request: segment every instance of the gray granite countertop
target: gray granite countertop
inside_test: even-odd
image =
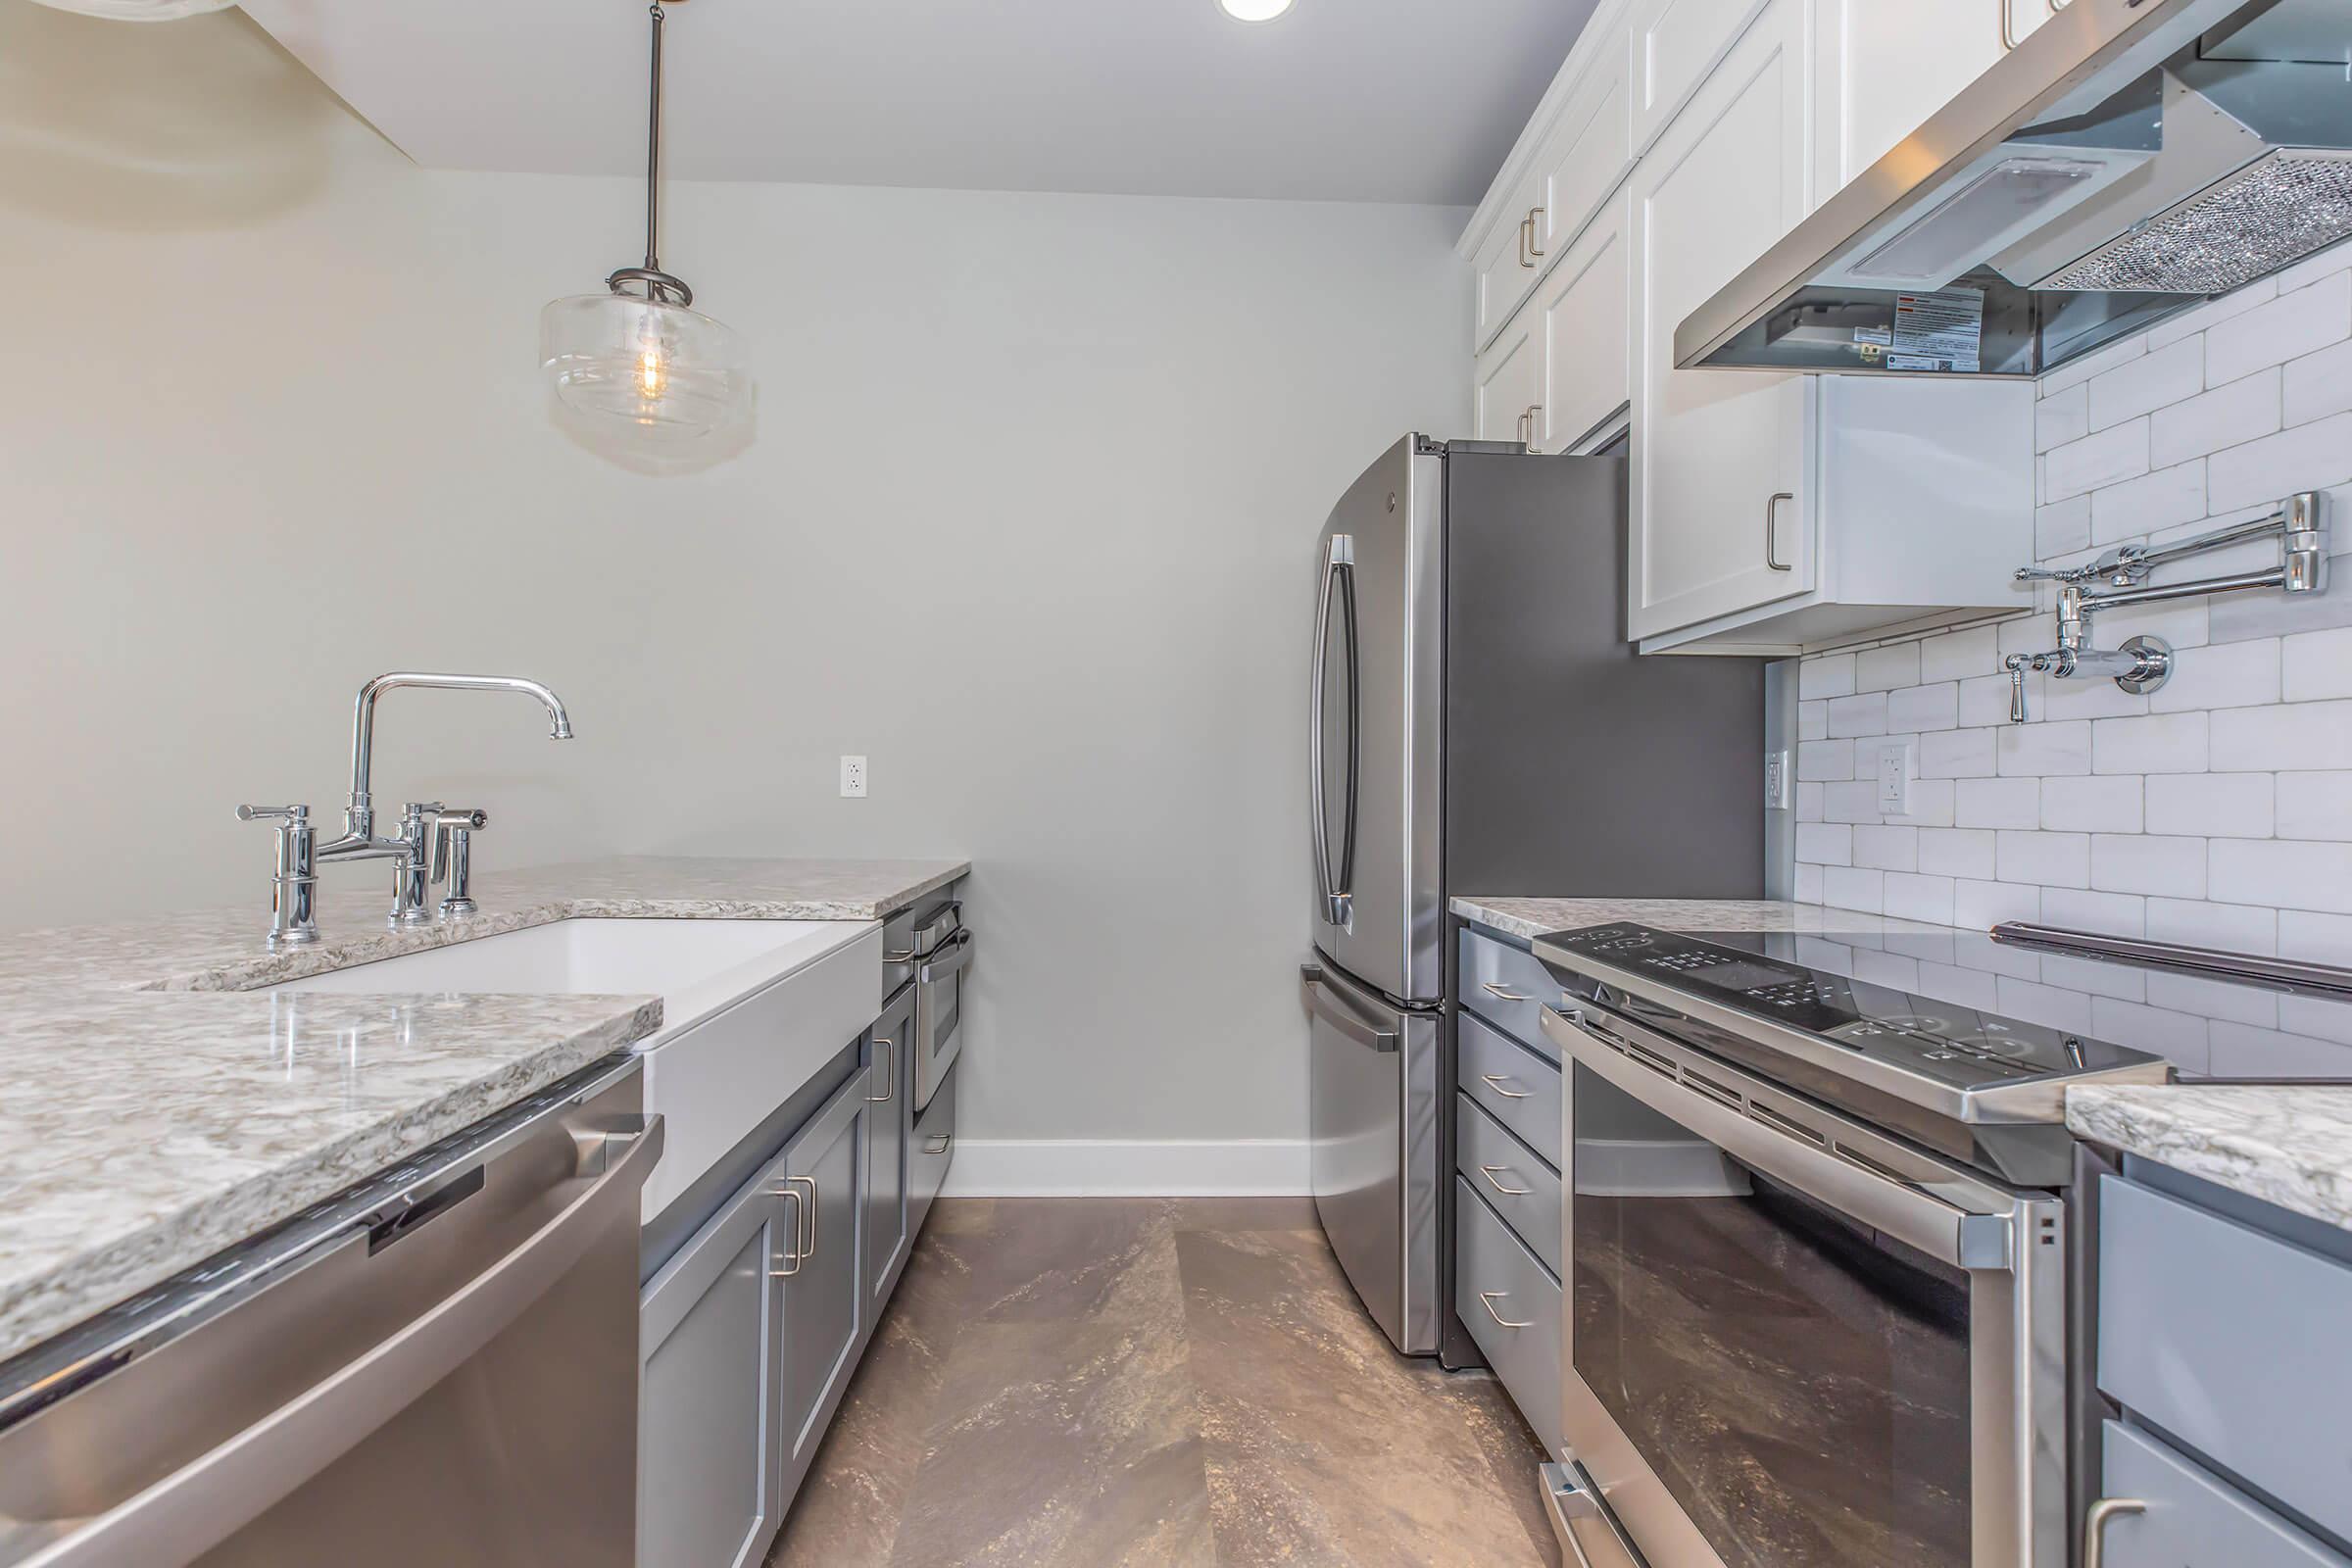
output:
[[[1678,932],[1732,931],[1813,933],[1952,935],[1952,929],[1869,913],[1782,901],[1600,898],[1553,899],[1507,897],[1456,897],[1450,906],[1461,917],[1527,940],[1551,932],[1625,920]]]
[[[389,894],[374,876],[321,879],[319,946],[278,956],[266,951],[267,902],[137,922],[0,935],[0,1357],[7,1357],[659,1029],[662,1004],[648,997],[256,994],[251,987],[566,917],[874,920],[965,873],[964,861],[628,858],[479,875],[478,917],[395,936],[381,924]]]
[[[2114,1147],[2326,1223],[2352,1229],[2352,1086],[2185,1084],[2164,1086],[2074,1088],[2067,1092],[2067,1125],[2080,1137]]]

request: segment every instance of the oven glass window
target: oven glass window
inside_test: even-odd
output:
[[[1970,1561],[1969,1277],[1754,1171],[1578,1064],[1574,1073],[1573,1368],[1730,1568],[1966,1568]]]

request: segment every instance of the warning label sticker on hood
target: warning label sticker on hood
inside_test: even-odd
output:
[[[1939,291],[1896,294],[1888,361],[1889,368],[1926,369],[1972,372],[1980,370],[1984,291],[1973,288],[1952,288]]]

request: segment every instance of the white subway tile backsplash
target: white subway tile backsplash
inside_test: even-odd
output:
[[[2352,701],[2297,703],[2216,710],[2211,716],[2214,768],[2219,771],[2334,770],[2352,768]]]
[[[2048,887],[2086,888],[2089,884],[2089,835],[2003,829],[1996,837],[1996,874],[2000,881],[2028,883]]]
[[[2212,327],[2204,334],[2206,381],[2217,386],[2352,336],[2352,273],[2333,271],[2301,289],[2281,293],[2278,299]]]
[[[1795,858],[1799,862],[1823,865],[1850,865],[1852,861],[1852,826],[1818,822],[1798,822],[1795,829]]]
[[[2145,782],[2145,830],[2151,833],[2210,837],[2269,837],[2275,829],[2273,775],[2209,773],[2150,776]]]
[[[1946,729],[1921,732],[1918,759],[1921,779],[1950,779],[1995,775],[1995,732],[1989,728]]]
[[[2142,829],[2143,781],[2138,775],[2121,776],[2049,777],[2042,781],[2040,827],[2056,831],[2107,833],[2137,833]]]
[[[2129,1042],[2133,1048],[2157,1052],[2181,1069],[2193,1072],[2206,1071],[2210,1057],[2208,1020],[2132,1002],[2098,995],[2092,999],[2090,1032],[2102,1039]]]
[[[1858,825],[1852,828],[1852,864],[1859,867],[1909,872],[1916,870],[1919,828],[1912,826]]]
[[[1797,896],[1976,929],[2021,920],[2352,965],[2352,578],[2326,593],[2252,591],[2098,612],[2089,642],[2110,649],[2137,634],[2163,638],[2177,650],[2172,678],[2155,693],[2126,694],[2104,676],[2065,681],[2028,672],[2029,723],[2009,723],[2011,683],[2000,660],[2053,647],[2052,586],[2018,596],[2036,608],[1997,622],[1804,660],[1800,678]],[[2295,490],[2327,490],[2332,553],[2352,557],[2352,243],[2045,375],[2034,416],[2035,557],[2044,565],[2076,566],[2118,544],[2169,544],[2221,524],[2265,515]],[[2182,1066],[2278,1063],[2326,1050],[2352,1072],[2352,1007],[2345,1008],[2341,1047],[2284,1033],[2273,995],[2153,973],[2145,979],[2148,1004],[2171,1011],[2141,1015],[2135,971],[2099,998],[2096,1025],[2166,1049]],[[2042,957],[2001,949],[1949,955],[1951,974],[2000,973],[2010,1010],[2081,1020],[2084,986],[2043,980]],[[2276,542],[2260,540],[2160,568],[2158,579],[2262,570],[2276,563]],[[1902,744],[1917,748],[1909,814],[1893,819],[1877,811],[1878,755]]]
[[[2352,843],[2278,839],[2215,840],[2211,846],[2211,895],[2218,901],[2337,913],[2352,913]]]
[[[1883,690],[1858,695],[1830,699],[1827,705],[1828,735],[1833,738],[1843,738],[1884,735],[1888,729],[1888,697]]]
[[[2352,841],[2352,771],[2340,771],[2285,772],[2277,775],[2277,833],[2280,838],[2323,841]]]
[[[2147,697],[2151,711],[2164,712],[2230,708],[2278,702],[2280,696],[2281,655],[2280,639],[2265,638],[2204,647],[2179,657],[2166,683]]]
[[[2042,499],[2045,504],[2064,500],[2147,473],[2151,466],[2148,421],[2144,416],[2051,449],[2042,459],[2044,475]]]
[[[1958,723],[1958,690],[1956,682],[1944,682],[1903,688],[1886,693],[1885,716],[1886,729],[1893,732],[1908,733],[1952,729]]]
[[[2041,917],[2043,891],[2034,886],[1965,879],[1955,881],[1955,906],[1952,924],[1964,929],[1984,931],[2003,922],[2037,922]]]
[[[2081,992],[2043,985],[2002,975],[1997,986],[2001,1011],[2013,1017],[2079,1034],[2092,1034],[2091,999]]]
[[[2082,774],[2091,772],[2093,724],[2078,720],[2007,725],[1995,733],[1996,771],[2003,776],[2038,776],[2058,774]]]
[[[2232,1078],[2343,1078],[2352,1075],[2352,1052],[2303,1036],[2218,1021],[2211,1025],[2209,1070],[2215,1075]]]
[[[1860,692],[1882,692],[1920,683],[1920,646],[1915,640],[1861,651],[1857,656],[1856,690]]]
[[[2281,694],[2288,703],[2352,697],[2352,626],[2296,634],[2281,640],[2282,678]]]
[[[1995,834],[1990,830],[1955,828],[1933,828],[1920,831],[1917,846],[1917,866],[1921,873],[1956,878],[1991,880],[1995,877]]]
[[[2203,339],[2191,337],[2153,351],[2126,365],[2093,377],[2084,385],[2086,431],[2102,430],[2137,416],[2195,398],[2206,385]],[[2040,406],[2061,402],[2068,395],[2063,393]],[[2063,439],[2047,443],[2042,450],[2062,444]]]
[[[2092,769],[2100,773],[2180,773],[2205,771],[2208,759],[2208,721],[2204,712],[2101,719],[2092,724]]]
[[[1955,782],[1955,822],[1958,827],[1992,829],[2037,829],[2040,819],[2040,780],[2035,777],[2011,778],[1963,778]]]
[[[2043,954],[2041,960],[2041,978],[2048,983],[2099,997],[2135,1002],[2144,1001],[2146,971],[2125,965],[2053,954]]]
[[[2207,893],[2207,841],[2201,838],[2161,836],[2137,833],[2105,833],[2093,835],[2091,850],[2091,888],[2100,891],[2199,900]]]
[[[2241,984],[2227,983],[2162,970],[2152,970],[2146,976],[2147,1000],[2152,1005],[2189,1010],[2209,1019],[2221,1019],[2274,1028],[2278,1020],[2278,994]]]
[[[2281,427],[2281,370],[2273,367],[2157,412],[2151,417],[2151,461],[2162,468],[2273,433]]]

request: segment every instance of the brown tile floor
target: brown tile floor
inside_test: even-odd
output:
[[[1536,1496],[1537,1445],[1495,1382],[1396,1355],[1362,1312],[1302,1200],[975,1200],[939,1204],[769,1560],[770,1568],[994,1565],[1026,1568],[1516,1568],[1559,1562]]]

